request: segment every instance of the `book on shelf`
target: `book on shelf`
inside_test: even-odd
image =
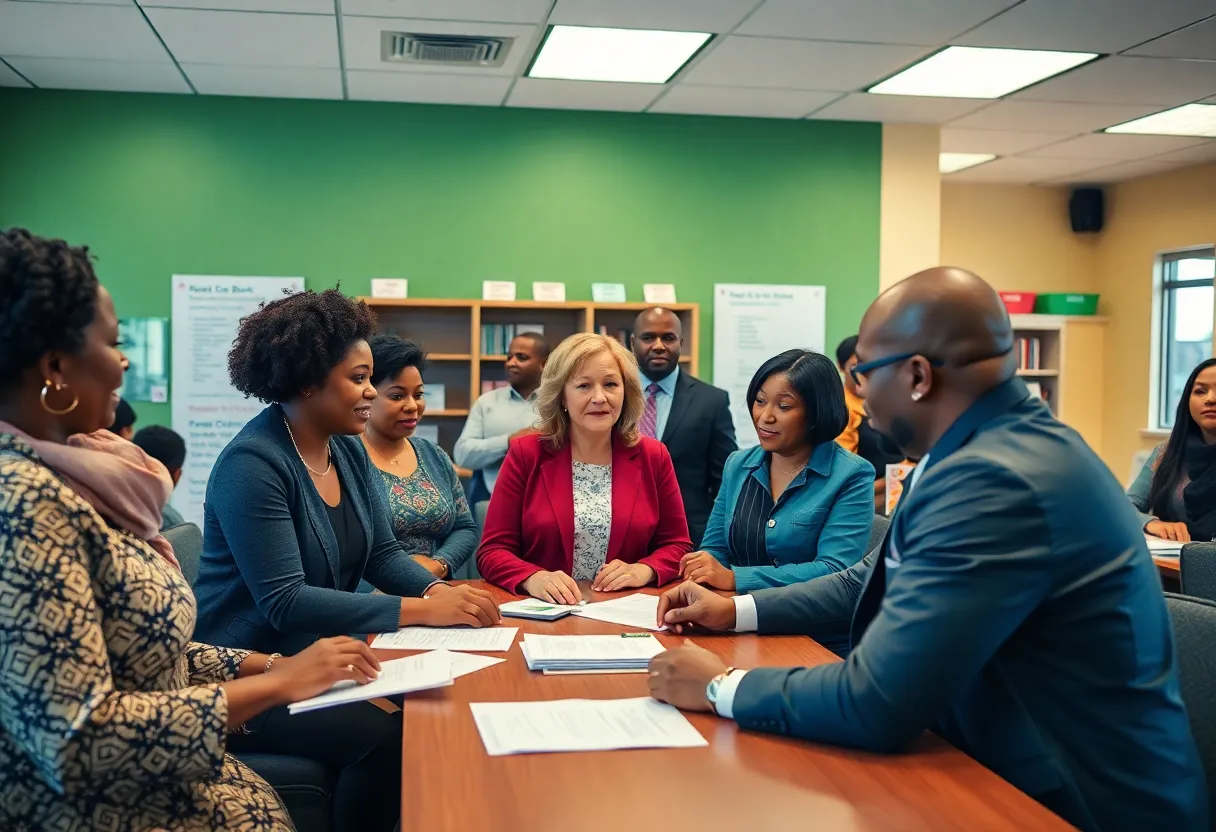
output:
[[[632,330],[628,329],[623,329],[611,330],[605,325],[598,325],[597,330],[598,334],[605,336],[614,338],[628,349],[631,349]]]
[[[427,383],[424,388],[427,407],[432,410],[442,410],[446,409],[446,388],[445,384]]]
[[[481,324],[481,354],[486,355],[498,355],[507,354],[510,342],[518,335],[528,333],[544,336],[544,324],[534,323],[522,323],[518,324]]]
[[[1020,337],[1015,339],[1015,347],[1018,357],[1018,370],[1041,370],[1041,340],[1037,337]]]

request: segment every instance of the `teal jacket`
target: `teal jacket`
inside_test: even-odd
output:
[[[873,465],[830,441],[815,448],[805,469],[799,473],[779,498],[765,525],[765,543],[772,566],[735,566],[730,543],[738,499],[746,478],[754,477],[769,491],[769,454],[759,447],[736,451],[727,459],[721,485],[700,547],[734,570],[737,591],[741,593],[768,587],[781,587],[847,569],[863,557],[874,517]]]

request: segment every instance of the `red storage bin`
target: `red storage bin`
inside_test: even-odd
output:
[[[1006,306],[1009,314],[1029,314],[1034,312],[1036,293],[1020,292],[1000,292],[999,296]]]

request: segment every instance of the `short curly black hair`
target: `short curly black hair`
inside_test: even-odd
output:
[[[374,363],[370,380],[373,386],[379,387],[382,382],[396,378],[405,368],[411,366],[417,368],[420,374],[425,372],[427,365],[426,354],[419,344],[393,334],[379,334],[369,341]]]
[[[86,330],[96,315],[99,284],[86,247],[74,247],[62,240],[39,237],[22,228],[11,228],[0,232],[0,388],[12,385],[49,350],[77,353],[84,345]]]
[[[365,302],[346,297],[335,288],[319,292],[308,290],[262,304],[258,311],[242,319],[228,361],[230,379],[234,387],[245,395],[267,403],[286,403],[307,387],[320,385],[356,342],[367,340],[375,330],[375,317]]]

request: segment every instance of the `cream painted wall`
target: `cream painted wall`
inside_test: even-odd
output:
[[[880,290],[884,290],[913,273],[940,264],[941,224],[940,194],[941,182],[938,166],[941,130],[936,126],[883,124],[883,138],[880,237]]]
[[[1073,233],[1070,228],[1068,214],[1069,189],[1003,185],[951,184],[947,181],[941,188],[941,263],[974,271],[1000,290],[1036,292],[1097,292],[1096,258],[1099,240],[1098,235]]]
[[[1103,457],[1121,479],[1126,476],[1134,453],[1161,440],[1139,435],[1148,426],[1151,374],[1153,278],[1155,259],[1160,252],[1216,243],[1216,164],[1208,164],[1126,182],[1107,190],[1107,216],[1097,259],[1097,289],[1102,295],[1102,311],[1109,317],[1102,401],[1094,404],[1103,408]]]

